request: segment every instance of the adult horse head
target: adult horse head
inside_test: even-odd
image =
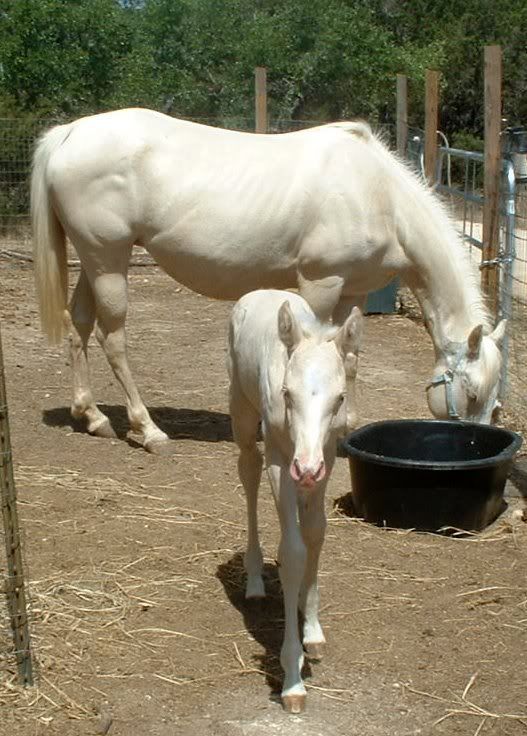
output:
[[[491,334],[484,334],[483,325],[478,325],[471,330],[466,341],[446,344],[435,365],[433,376],[427,387],[427,398],[429,407],[433,415],[439,419],[462,419],[475,422],[490,423],[495,412],[499,409],[498,390],[502,362],[500,349],[505,332],[506,321],[502,320]]]

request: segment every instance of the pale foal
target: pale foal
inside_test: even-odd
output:
[[[346,430],[346,389],[353,386],[357,368],[362,322],[361,311],[356,307],[341,328],[319,324],[307,302],[300,296],[284,291],[262,290],[249,293],[236,303],[230,320],[229,342],[230,410],[234,438],[239,448],[238,471],[246,495],[248,519],[248,540],[245,561],[247,575],[246,598],[265,596],[262,574],[263,559],[258,536],[257,502],[263,459],[256,443],[260,419],[264,438],[266,466],[278,513],[281,531],[278,558],[285,610],[285,631],[280,660],[285,674],[281,699],[285,710],[299,713],[305,706],[306,691],[301,676],[305,650],[314,659],[320,659],[325,638],[318,618],[317,569],[326,527],[324,503],[325,490],[334,463],[338,436]],[[298,608],[304,618],[302,643],[298,631]]]

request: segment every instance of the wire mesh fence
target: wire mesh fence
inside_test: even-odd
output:
[[[36,138],[45,130],[58,121],[52,120],[26,120],[15,118],[0,118],[0,249],[5,253],[13,252],[29,254],[31,247],[29,216],[29,183],[32,154]],[[240,116],[226,116],[219,118],[194,117],[185,119],[202,124],[248,132],[254,131],[254,119]],[[273,133],[284,133],[324,124],[325,121],[277,119],[268,120],[268,132]]]

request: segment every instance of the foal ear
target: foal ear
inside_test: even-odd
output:
[[[302,331],[297,321],[292,312],[289,301],[286,300],[281,306],[278,313],[278,331],[280,339],[290,353],[297,347],[301,340],[303,335]]]
[[[468,349],[467,356],[469,360],[475,360],[479,357],[480,351],[483,335],[483,325],[480,324],[473,328],[468,337],[467,344],[468,342]]]
[[[507,325],[507,319],[502,319],[498,324],[494,330],[489,336],[495,343],[498,348],[501,348]]]
[[[355,305],[350,315],[338,332],[334,339],[337,346],[340,351],[345,357],[351,354],[358,356],[362,336],[363,322],[363,317],[360,309]]]

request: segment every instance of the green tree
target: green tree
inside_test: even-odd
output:
[[[11,98],[21,112],[62,113],[68,115],[101,109],[112,95],[122,59],[130,51],[131,31],[126,10],[115,0],[5,0],[0,16],[0,89],[4,98]]]

